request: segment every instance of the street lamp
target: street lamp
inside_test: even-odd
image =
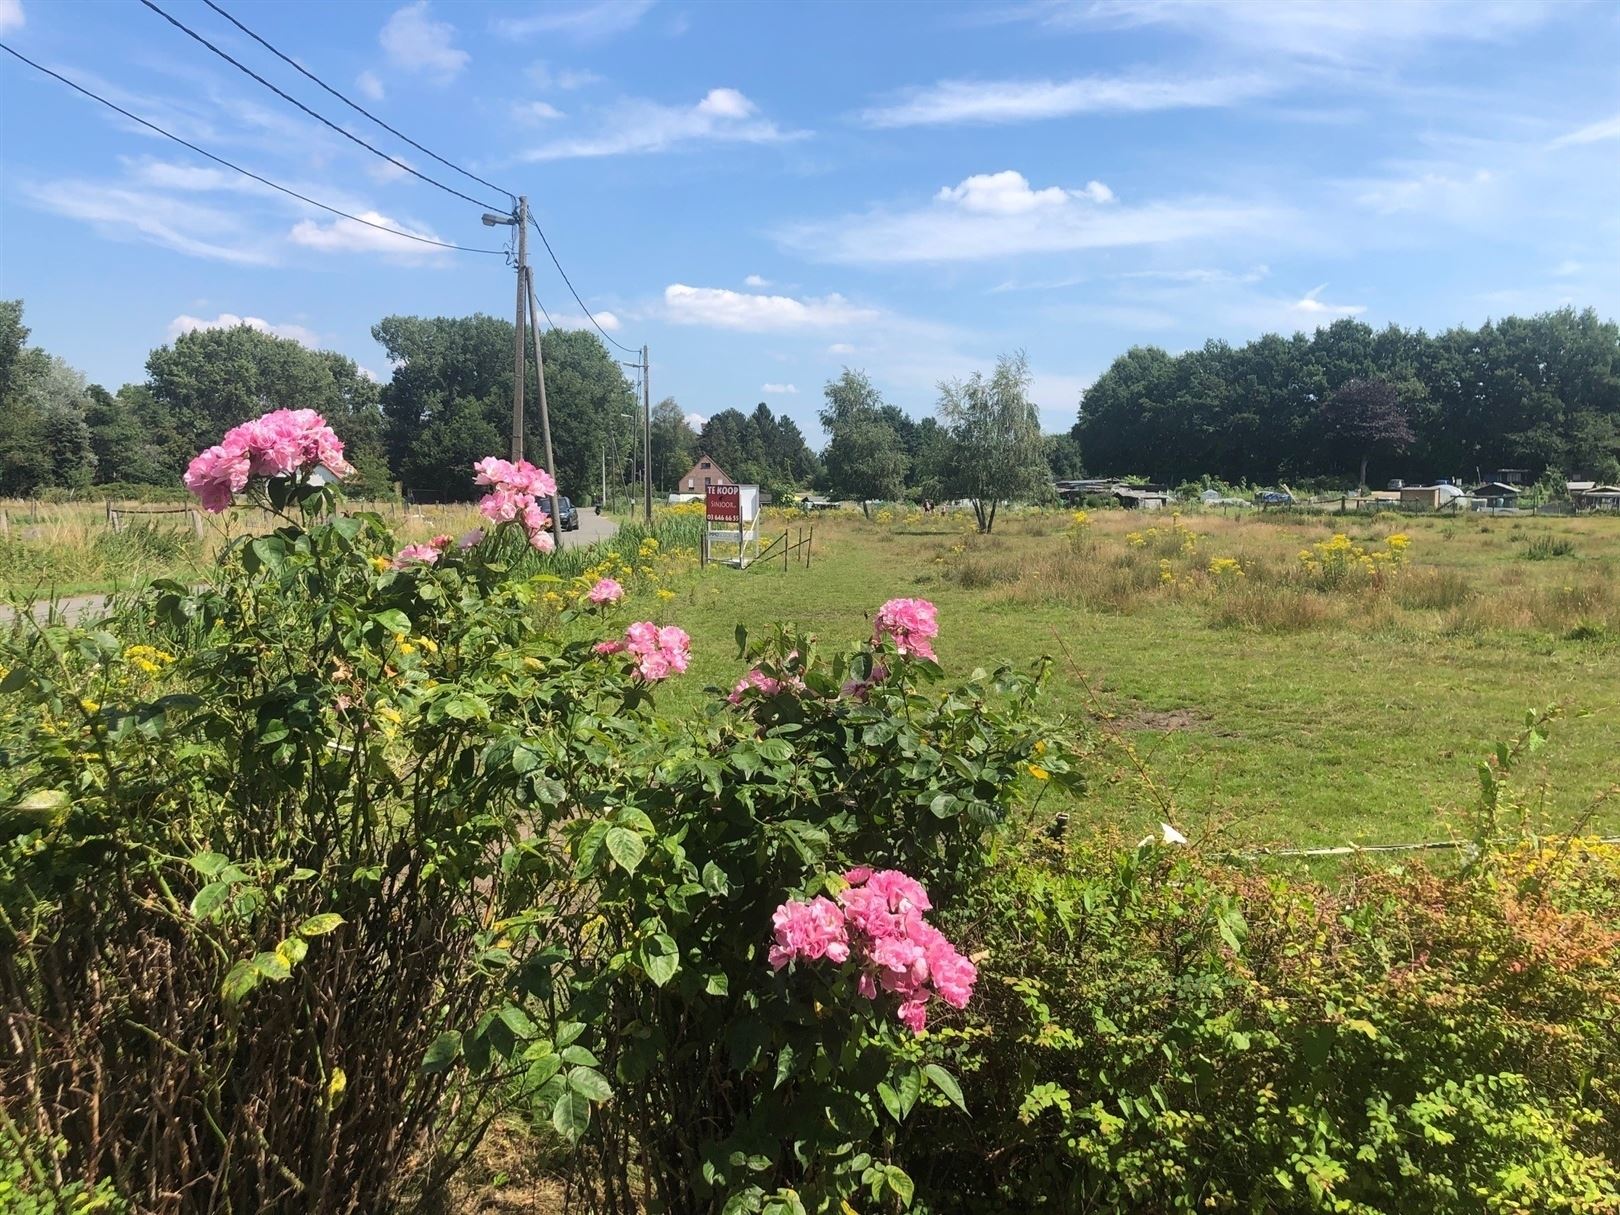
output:
[[[502,216],[487,212],[482,215],[481,220],[484,225],[489,227],[500,226],[510,226],[518,222],[513,216]]]

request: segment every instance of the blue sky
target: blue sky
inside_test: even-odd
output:
[[[890,398],[918,416],[932,411],[936,383],[1025,348],[1048,428],[1067,428],[1082,388],[1133,342],[1180,348],[1320,325],[1342,316],[1437,329],[1572,303],[1620,315],[1620,3],[1336,3],[1166,0],[928,4],[611,2],[219,3],[251,28],[426,147],[513,192],[526,193],[583,298],[622,342],[652,348],[652,388],[700,416],[764,399],[814,433],[821,386],[845,364],[865,368]],[[513,284],[503,258],[440,252],[339,220],[239,178],[0,55],[0,295],[24,297],[35,340],[109,386],[142,378],[146,353],[186,327],[240,318],[345,354],[387,378],[370,326],[387,313],[511,315]],[[455,243],[499,245],[474,206],[425,185],[304,116],[132,0],[0,0],[0,40],[219,155],[345,210]],[[196,0],[158,0],[173,15],[337,123],[472,196],[504,201],[395,140],[296,74]],[[540,297],[559,325],[585,322],[537,248]]]

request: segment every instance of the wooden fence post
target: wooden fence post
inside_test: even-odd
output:
[[[193,508],[187,508],[187,513],[195,538],[200,541],[204,539],[204,527],[200,512]]]

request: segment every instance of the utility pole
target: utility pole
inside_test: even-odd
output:
[[[544,373],[541,331],[539,325],[539,309],[532,281],[532,273],[526,266],[521,273],[520,281],[527,289],[530,324],[532,328],[535,347],[538,387],[538,399],[541,418],[546,467],[555,480],[556,475]],[[558,499],[555,492],[550,498],[550,513],[553,536],[558,550],[562,548],[562,533]],[[522,339],[522,328],[520,319],[519,332],[520,350]],[[520,206],[526,210],[526,199],[520,201]],[[520,310],[523,301],[520,290]]]
[[[645,520],[650,523],[652,518],[651,436],[650,425],[650,392],[648,346],[644,345],[642,349],[643,436],[643,450],[644,504]]]
[[[528,269],[526,256],[527,248],[526,236],[528,212],[526,195],[519,198],[514,218],[517,240],[517,264],[515,365],[511,438],[511,458],[514,463],[523,460],[523,423],[524,387],[526,378],[525,355],[525,295]]]

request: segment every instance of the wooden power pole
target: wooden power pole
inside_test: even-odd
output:
[[[645,344],[641,352],[642,357],[643,441],[644,518],[650,523],[652,516],[652,495],[649,362],[648,348]]]
[[[539,308],[532,280],[532,272],[525,267],[522,280],[526,285],[530,321],[535,347],[538,388],[538,401],[541,419],[546,467],[555,480],[557,474],[554,459],[545,381],[541,331],[539,325]],[[553,536],[559,551],[562,545],[562,535],[558,496],[554,493],[550,500],[550,513]],[[520,342],[522,332],[520,323]]]
[[[523,459],[523,421],[524,389],[526,377],[525,354],[525,315],[527,282],[526,235],[528,212],[526,195],[519,198],[515,215],[517,256],[515,342],[515,367],[512,398],[511,459],[515,463]]]

